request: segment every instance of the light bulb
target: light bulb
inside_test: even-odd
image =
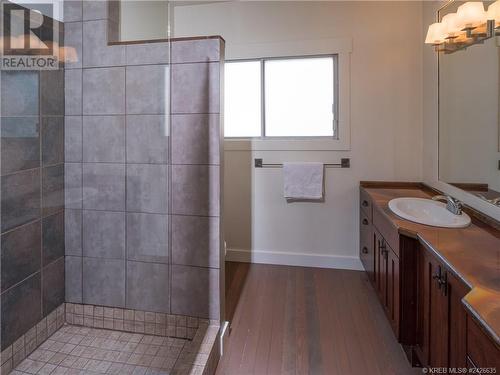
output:
[[[444,26],[444,33],[449,37],[455,37],[460,33],[461,29],[458,15],[455,13],[452,13],[448,14],[443,17],[441,22]]]
[[[482,2],[467,2],[459,7],[457,12],[458,18],[458,23],[461,29],[474,28],[486,22],[486,13]]]
[[[426,44],[441,44],[445,42],[446,35],[444,25],[441,23],[434,23],[429,26],[427,34],[425,41]]]

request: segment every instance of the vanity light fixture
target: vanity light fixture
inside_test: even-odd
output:
[[[445,15],[440,22],[435,23],[429,26],[426,38],[425,43],[434,45],[437,52],[442,52],[449,54],[466,48],[472,45],[479,44],[496,35],[500,35],[500,0],[498,0],[489,6],[486,12],[482,1],[473,2],[467,2],[458,7],[457,12]]]
[[[496,28],[500,27],[500,1],[496,1],[488,7],[487,15],[487,19],[495,20],[495,28]]]

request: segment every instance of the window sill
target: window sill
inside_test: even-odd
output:
[[[350,144],[344,140],[325,137],[319,137],[310,139],[300,138],[296,139],[286,138],[277,139],[247,138],[224,138],[224,151],[346,151],[350,150]]]

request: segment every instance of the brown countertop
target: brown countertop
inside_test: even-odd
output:
[[[418,187],[398,188],[365,186],[364,188],[373,200],[374,209],[379,208],[393,224],[401,234],[416,238],[446,264],[450,270],[466,283],[472,289],[462,301],[467,310],[478,320],[496,343],[500,346],[500,232],[472,217],[472,223],[468,228],[458,229],[438,228],[414,223],[400,218],[391,212],[387,204],[391,199],[401,197],[415,197],[428,198],[432,196],[432,192]]]

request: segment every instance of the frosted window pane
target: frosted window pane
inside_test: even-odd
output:
[[[314,58],[269,60],[265,62],[265,108],[266,136],[281,136],[285,137],[296,136],[334,136],[334,120],[333,115],[334,93],[334,73],[333,58]]]
[[[257,137],[261,136],[261,69],[259,61],[251,61],[249,62],[229,62],[225,64],[225,82],[224,93],[225,99],[224,108],[224,117],[225,137]]]

